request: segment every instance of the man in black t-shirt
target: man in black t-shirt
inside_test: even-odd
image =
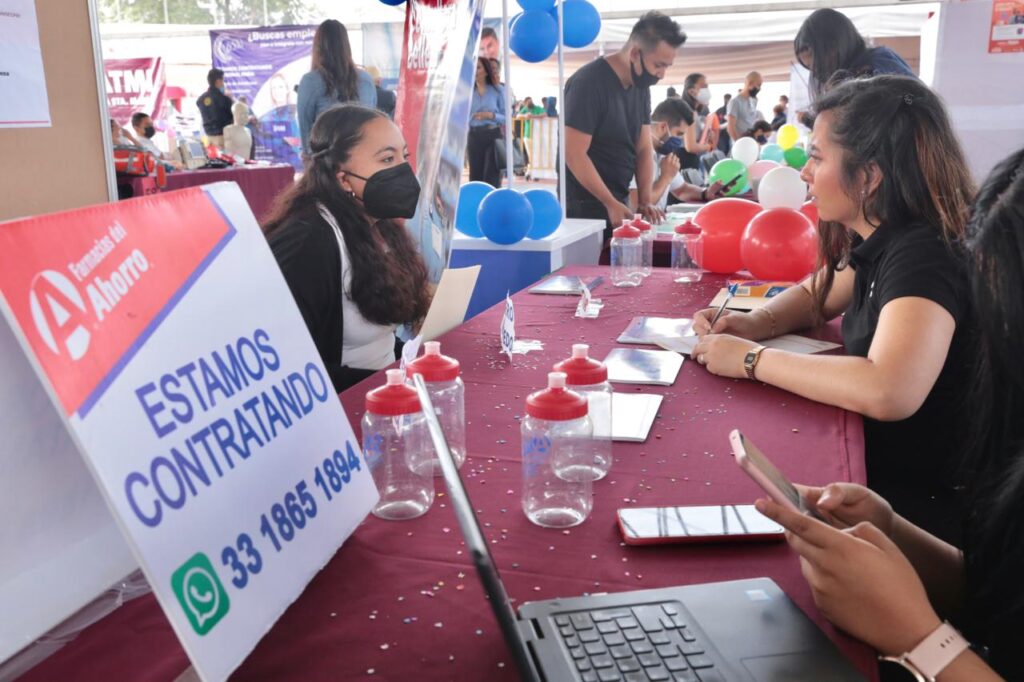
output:
[[[675,61],[676,51],[687,39],[679,25],[666,15],[652,11],[644,15],[634,26],[628,40],[621,50],[607,57],[599,57],[578,70],[565,84],[566,163],[566,209],[568,217],[606,219],[611,228],[632,217],[634,211],[626,204],[631,178],[637,178],[638,211],[653,222],[660,222],[664,214],[652,203],[651,190],[654,174],[650,122],[650,86],[658,82]]]
[[[227,95],[224,83],[224,71],[213,67],[208,73],[207,77],[209,88],[195,101],[202,117],[204,131],[210,143],[222,150],[224,146],[223,129],[234,122],[231,110],[233,102],[232,98]]]

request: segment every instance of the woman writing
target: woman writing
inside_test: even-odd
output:
[[[692,356],[715,374],[757,380],[864,415],[868,484],[892,501],[900,513],[946,539],[956,537],[952,516],[953,486],[948,464],[963,419],[957,406],[968,372],[963,361],[969,354],[970,309],[964,261],[955,244],[963,235],[973,188],[961,150],[939,98],[916,79],[883,76],[841,84],[819,100],[809,160],[802,173],[819,211],[819,271],[754,313],[727,313],[710,329],[711,310],[697,313],[693,329],[702,338]],[[841,315],[846,356],[801,355],[762,347],[756,341],[812,326]]]
[[[1024,593],[1018,584],[1024,568],[1024,367],[1019,359],[1024,349],[1024,308],[1020,296],[1024,281],[1024,153],[1019,151],[996,167],[978,196],[969,230],[972,302],[978,312],[981,338],[975,353],[969,447],[962,465],[967,492],[963,526],[969,530],[961,550],[931,535],[896,513],[884,499],[860,486],[844,483],[802,490],[803,498],[826,519],[825,523],[787,510],[768,500],[758,500],[757,509],[787,527],[789,542],[798,553],[818,606],[833,623],[893,659],[908,653],[909,663],[927,678],[947,682],[1024,679],[1024,661],[1019,650],[1024,638]],[[942,618],[950,620],[975,646],[967,650],[965,639],[942,626]],[[937,638],[945,643],[937,657],[927,649]]]
[[[311,71],[305,74],[299,83],[297,108],[301,140],[304,154],[310,155],[310,133],[318,116],[324,111],[345,102],[358,102],[369,107],[375,107],[377,103],[375,83],[369,73],[356,68],[352,55],[351,47],[345,27],[338,20],[329,19],[319,25],[313,39]]]
[[[337,391],[341,391],[395,360],[395,329],[399,324],[419,325],[429,305],[426,268],[405,228],[395,220],[414,216],[421,188],[407,161],[408,152],[400,131],[383,112],[358,105],[341,105],[322,114],[314,126],[310,138],[311,157],[307,172],[283,195],[263,227],[271,247]]]
[[[499,188],[501,181],[501,170],[498,166],[494,148],[495,142],[501,138],[501,127],[505,124],[504,89],[499,83],[497,73],[492,62],[484,58],[478,58],[474,87],[472,95],[470,124],[467,145],[470,181],[482,181]]]

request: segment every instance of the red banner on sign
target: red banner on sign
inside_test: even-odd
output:
[[[110,116],[124,126],[129,125],[132,114],[140,111],[157,119],[165,118],[166,88],[166,78],[162,59],[158,57],[148,57],[131,59],[104,59],[107,101]]]
[[[68,416],[78,411],[83,416],[236,232],[205,192],[197,188],[113,204],[36,217],[0,225],[0,290]]]
[[[989,39],[989,53],[1001,53],[1024,52],[1024,0],[994,0]]]

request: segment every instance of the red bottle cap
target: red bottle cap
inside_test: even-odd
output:
[[[652,225],[648,222],[643,219],[642,214],[634,214],[634,218],[631,225],[635,227],[642,232],[648,231],[652,229]]]
[[[676,234],[701,234],[701,229],[690,220],[687,221],[677,226],[674,230]]]
[[[612,234],[613,238],[626,239],[639,239],[641,235],[640,230],[631,225],[624,225],[615,229]]]
[[[421,374],[425,382],[434,382],[451,381],[459,377],[460,365],[459,360],[440,354],[440,342],[434,341],[424,342],[424,354],[408,364],[406,369],[407,375],[410,379],[417,373]]]
[[[367,412],[382,416],[397,416],[416,413],[422,411],[418,396],[415,390],[404,383],[404,372],[399,369],[391,369],[386,371],[387,381],[386,385],[369,391],[366,395],[365,402]]]
[[[526,410],[528,415],[535,418],[552,421],[566,421],[587,416],[588,412],[587,400],[579,394],[565,388],[566,382],[566,375],[561,372],[550,372],[548,376],[548,387],[533,393],[526,398]]]
[[[573,344],[572,349],[572,357],[568,359],[555,364],[552,369],[556,372],[566,373],[566,384],[572,386],[581,386],[597,384],[608,381],[608,368],[601,362],[588,356],[588,344]]]

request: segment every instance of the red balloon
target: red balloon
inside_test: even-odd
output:
[[[811,201],[806,201],[799,210],[810,219],[813,225],[817,226],[819,221],[819,216],[817,207],[815,203]]]
[[[692,220],[700,228],[703,235],[703,255],[699,263],[701,267],[715,273],[726,274],[736,272],[744,267],[740,252],[740,240],[744,230],[752,218],[762,210],[761,206],[755,202],[737,198],[722,198],[710,202],[697,211]]]
[[[798,281],[813,271],[817,253],[817,229],[803,212],[785,208],[774,208],[760,212],[747,225],[741,240],[741,252],[744,265],[757,279],[773,281]]]

